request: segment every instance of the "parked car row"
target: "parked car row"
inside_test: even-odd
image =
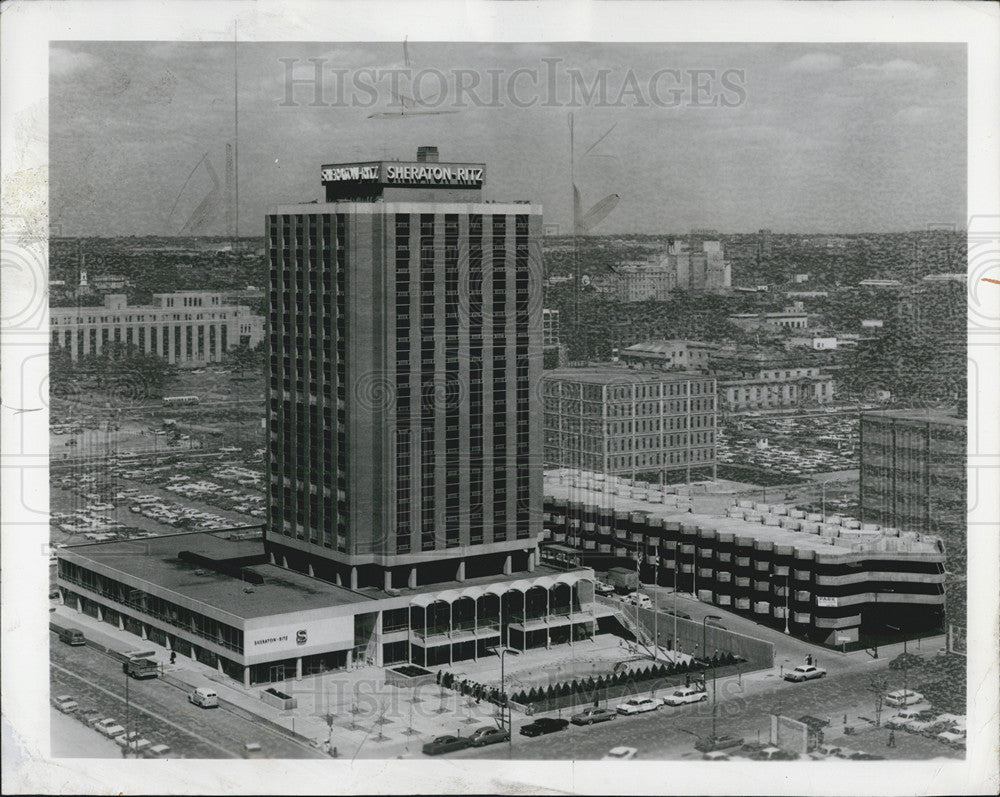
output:
[[[88,709],[80,710],[78,702],[72,695],[59,695],[52,699],[54,707],[62,713],[75,716],[102,735],[115,741],[119,746],[141,754],[147,758],[170,758],[171,748],[165,744],[155,744],[137,731],[128,731],[113,718],[105,717],[96,709]]]

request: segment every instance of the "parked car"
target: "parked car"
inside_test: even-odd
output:
[[[87,725],[93,726],[105,716],[97,708],[87,708],[80,711],[78,715]]]
[[[133,731],[126,734],[119,735],[115,738],[115,742],[122,747],[127,747],[134,751],[141,751],[148,747],[150,747],[152,743],[141,735],[138,731]]]
[[[444,735],[436,738],[430,742],[423,745],[422,752],[426,755],[437,755],[467,748],[471,745],[470,737],[458,737],[450,735]]]
[[[563,730],[568,726],[569,721],[564,719],[552,718],[543,717],[521,727],[519,733],[529,737],[533,737]]]
[[[792,682],[800,682],[825,677],[826,671],[813,665],[799,665],[784,675],[784,680]]]
[[[923,695],[912,690],[906,690],[900,689],[887,694],[885,698],[886,705],[894,707],[905,707],[924,702]]]
[[[625,599],[629,604],[636,605],[642,608],[651,608],[653,604],[648,595],[638,592],[632,592],[627,595]]]
[[[663,704],[670,706],[678,706],[707,700],[708,694],[706,690],[693,686],[679,688],[669,695],[663,698]]]
[[[936,735],[936,738],[943,743],[956,748],[964,748],[966,745],[966,735],[964,731],[944,731]]]
[[[663,614],[664,613],[668,615],[675,616],[681,619],[691,620],[693,618],[688,614],[681,611],[676,611],[671,609],[669,610],[664,610]]]
[[[594,589],[596,594],[601,595],[612,595],[615,593],[615,589],[612,585],[599,581],[595,581]]]
[[[885,760],[885,757],[862,751],[859,751],[852,754],[849,759],[855,761],[876,761]]]
[[[624,715],[629,715],[647,712],[659,709],[663,702],[658,698],[645,697],[641,698],[632,698],[617,706],[617,712]]]
[[[905,723],[903,729],[913,733],[926,733],[933,730],[935,732],[943,728],[938,716],[932,711],[926,711],[921,713],[918,717]]]
[[[124,727],[120,726],[113,718],[104,718],[94,724],[95,729],[104,735],[113,738],[126,732]]]
[[[893,730],[902,730],[907,724],[912,721],[926,718],[926,707],[911,707],[902,710],[887,719],[885,723],[885,727]]]
[[[966,732],[966,716],[949,713],[943,713],[937,718],[941,725],[938,731],[950,731],[960,733],[964,736]]]
[[[638,752],[636,748],[624,746],[619,746],[611,749],[601,760],[630,760],[635,758]]]
[[[842,747],[831,744],[822,744],[817,748],[817,752],[825,756],[836,756],[840,751]]]
[[[78,704],[71,695],[61,695],[53,698],[53,703],[58,710],[63,713],[70,713],[75,712],[78,708]]]
[[[744,738],[730,735],[724,735],[713,737],[703,737],[698,739],[695,743],[694,748],[700,752],[705,753],[729,749],[742,746],[744,743]]]
[[[702,757],[704,761],[726,761],[730,760],[730,755],[723,751],[713,751],[705,753]]]
[[[615,711],[605,708],[590,707],[576,714],[571,717],[571,722],[576,725],[591,725],[597,722],[614,720],[617,715]]]
[[[471,746],[476,747],[484,746],[495,743],[503,742],[509,740],[509,734],[507,730],[492,726],[485,726],[478,729],[471,734],[469,738]]]
[[[759,751],[753,756],[754,760],[763,761],[790,761],[798,759],[798,755],[794,753],[772,746],[768,746]]]
[[[167,758],[171,752],[171,748],[165,744],[156,744],[143,750],[144,757],[149,758]]]

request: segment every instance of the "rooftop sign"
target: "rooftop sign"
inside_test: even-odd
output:
[[[484,180],[485,164],[421,162],[371,162],[323,165],[320,178],[324,184],[348,184],[393,186],[481,188]]]

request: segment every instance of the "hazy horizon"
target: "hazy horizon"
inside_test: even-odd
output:
[[[594,234],[676,235],[694,228],[809,235],[917,232],[932,224],[966,225],[967,96],[965,44],[520,44],[408,42],[405,62],[402,43],[239,43],[239,233],[259,237],[268,206],[321,199],[321,163],[414,158],[417,145],[438,145],[442,161],[486,162],[485,199],[524,199],[543,204],[546,222],[568,232],[572,217],[568,119],[574,117],[576,180],[585,210],[611,192],[621,201]],[[50,222],[63,237],[172,236],[201,214],[201,235],[226,235],[223,201],[227,144],[234,141],[234,46],[230,43],[59,42],[50,48]],[[401,94],[424,98],[424,105],[398,114]],[[401,83],[377,79],[377,70],[395,70]],[[418,93],[405,80],[422,74]]]

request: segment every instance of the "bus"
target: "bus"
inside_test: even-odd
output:
[[[172,396],[163,398],[163,404],[168,406],[173,405],[196,405],[200,403],[200,399],[198,396],[191,395],[187,396]]]

